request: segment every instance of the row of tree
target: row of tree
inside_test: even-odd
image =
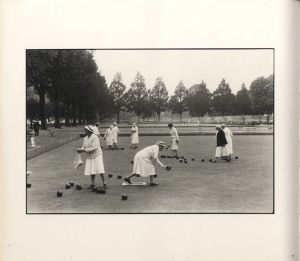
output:
[[[142,75],[138,72],[134,81],[126,93],[126,87],[122,82],[121,74],[117,73],[109,88],[109,92],[111,95],[111,103],[114,113],[118,114],[117,118],[119,119],[119,112],[125,110],[133,112],[139,117],[141,116],[147,118],[156,115],[159,121],[161,113],[168,110],[180,115],[180,120],[184,111],[189,111],[192,116],[204,116],[205,114],[216,115],[238,115],[261,114],[272,114],[274,101],[273,96],[273,90],[274,86],[273,79],[273,74],[266,78],[262,77],[257,78],[251,84],[249,91],[243,82],[242,86],[235,96],[231,90],[228,83],[223,78],[216,90],[212,93],[208,90],[204,81],[199,84],[196,84],[187,89],[182,81],[179,82],[173,94],[170,98],[162,78],[157,78],[154,86],[151,90],[146,88],[145,80]]]
[[[236,95],[232,93],[228,83],[223,79],[213,94],[208,90],[204,81],[187,89],[182,81],[179,82],[173,95],[169,96],[166,86],[162,78],[157,78],[153,89],[147,89],[144,77],[139,71],[127,91],[122,79],[122,74],[118,72],[108,87],[104,76],[99,73],[91,51],[83,50],[28,50],[26,54],[27,92],[27,118],[39,118],[42,124],[42,128],[46,128],[46,118],[55,117],[55,127],[59,127],[61,118],[65,119],[65,126],[80,124],[93,121],[97,118],[102,120],[116,113],[118,122],[121,111],[133,112],[139,117],[149,118],[155,114],[159,121],[161,113],[168,110],[179,114],[181,118],[183,112],[190,111],[191,116],[202,116],[206,114],[214,115],[245,114],[268,114],[273,113],[273,74],[267,78],[259,77],[252,82],[248,91],[244,83]]]

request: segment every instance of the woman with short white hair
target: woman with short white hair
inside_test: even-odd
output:
[[[108,147],[108,149],[112,149],[113,143],[113,125],[110,125],[108,129],[106,131],[104,136],[104,140],[106,140],[106,143]]]
[[[131,136],[131,140],[132,148],[135,149],[137,148],[139,143],[138,128],[136,124],[137,123],[133,123],[132,125],[131,132],[132,133]]]
[[[119,129],[116,122],[113,123],[112,134],[113,132],[112,138],[114,149],[118,148],[117,147],[118,139]]]
[[[131,184],[131,178],[135,176],[138,177],[150,177],[150,186],[154,186],[159,185],[153,181],[154,177],[156,174],[154,163],[155,162],[163,168],[167,168],[169,166],[166,166],[160,161],[158,156],[159,152],[160,151],[165,147],[165,143],[161,141],[157,141],[154,145],[149,146],[137,152],[134,157],[133,167],[133,171],[131,175],[123,179],[128,183]]]

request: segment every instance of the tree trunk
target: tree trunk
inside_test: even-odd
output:
[[[180,117],[180,124],[182,121],[182,112],[179,113]]]
[[[65,125],[66,127],[70,127],[70,105],[71,104],[67,103],[66,108],[65,123]]]
[[[60,124],[59,109],[59,104],[56,100],[54,103],[54,108],[55,120],[54,127],[56,128],[60,128]]]
[[[83,109],[79,108],[79,115],[78,116],[79,124],[82,125],[82,110]]]
[[[38,89],[39,99],[39,109],[41,124],[41,129],[45,129],[47,128],[46,124],[45,109],[45,92],[44,88],[40,88]]]
[[[75,126],[76,126],[76,107],[73,103],[72,108],[72,125]]]
[[[120,111],[118,111],[117,114],[117,122],[119,125],[120,117]]]

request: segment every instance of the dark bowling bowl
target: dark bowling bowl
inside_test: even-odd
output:
[[[181,156],[181,159],[184,159],[184,156]]]
[[[74,182],[70,182],[69,185],[72,187],[74,187]]]
[[[235,159],[238,159],[238,156],[236,156]]]
[[[135,163],[133,162],[135,161],[131,160],[131,164]]]
[[[190,160],[195,161],[195,159],[193,158]]]
[[[112,174],[108,174],[109,179],[110,178],[114,176]]]
[[[81,184],[77,184],[76,187],[77,190],[82,190],[82,185]]]
[[[168,171],[172,170],[171,169],[171,166],[167,166],[166,169]]]
[[[61,191],[57,191],[56,195],[58,196],[56,197],[62,197],[63,193]]]
[[[200,160],[203,162],[206,160],[204,159]]]
[[[30,182],[29,184],[28,182],[26,185],[27,188],[30,188],[31,186]]]
[[[118,175],[117,177],[118,179],[122,179],[122,175]]]
[[[128,198],[129,197],[125,194],[123,194],[121,198],[123,199],[121,200],[127,200]]]
[[[99,188],[95,189],[95,192],[99,194],[105,194],[106,192],[106,190],[102,188]]]
[[[65,189],[70,189],[71,187],[71,185],[70,184],[66,184],[65,187]]]
[[[181,163],[184,161],[181,159],[178,161]]]

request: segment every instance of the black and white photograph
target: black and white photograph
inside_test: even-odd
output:
[[[2,0],[1,5],[1,45],[0,132],[1,232],[0,261],[100,261],[296,261],[299,257],[299,58],[299,22],[300,0],[247,0],[243,1],[165,0],[62,1],[56,0]]]
[[[33,214],[256,214],[274,214],[274,124],[275,120],[274,109],[274,67],[275,51],[271,48],[155,48],[151,49],[115,48],[109,49],[26,49],[26,214]]]

